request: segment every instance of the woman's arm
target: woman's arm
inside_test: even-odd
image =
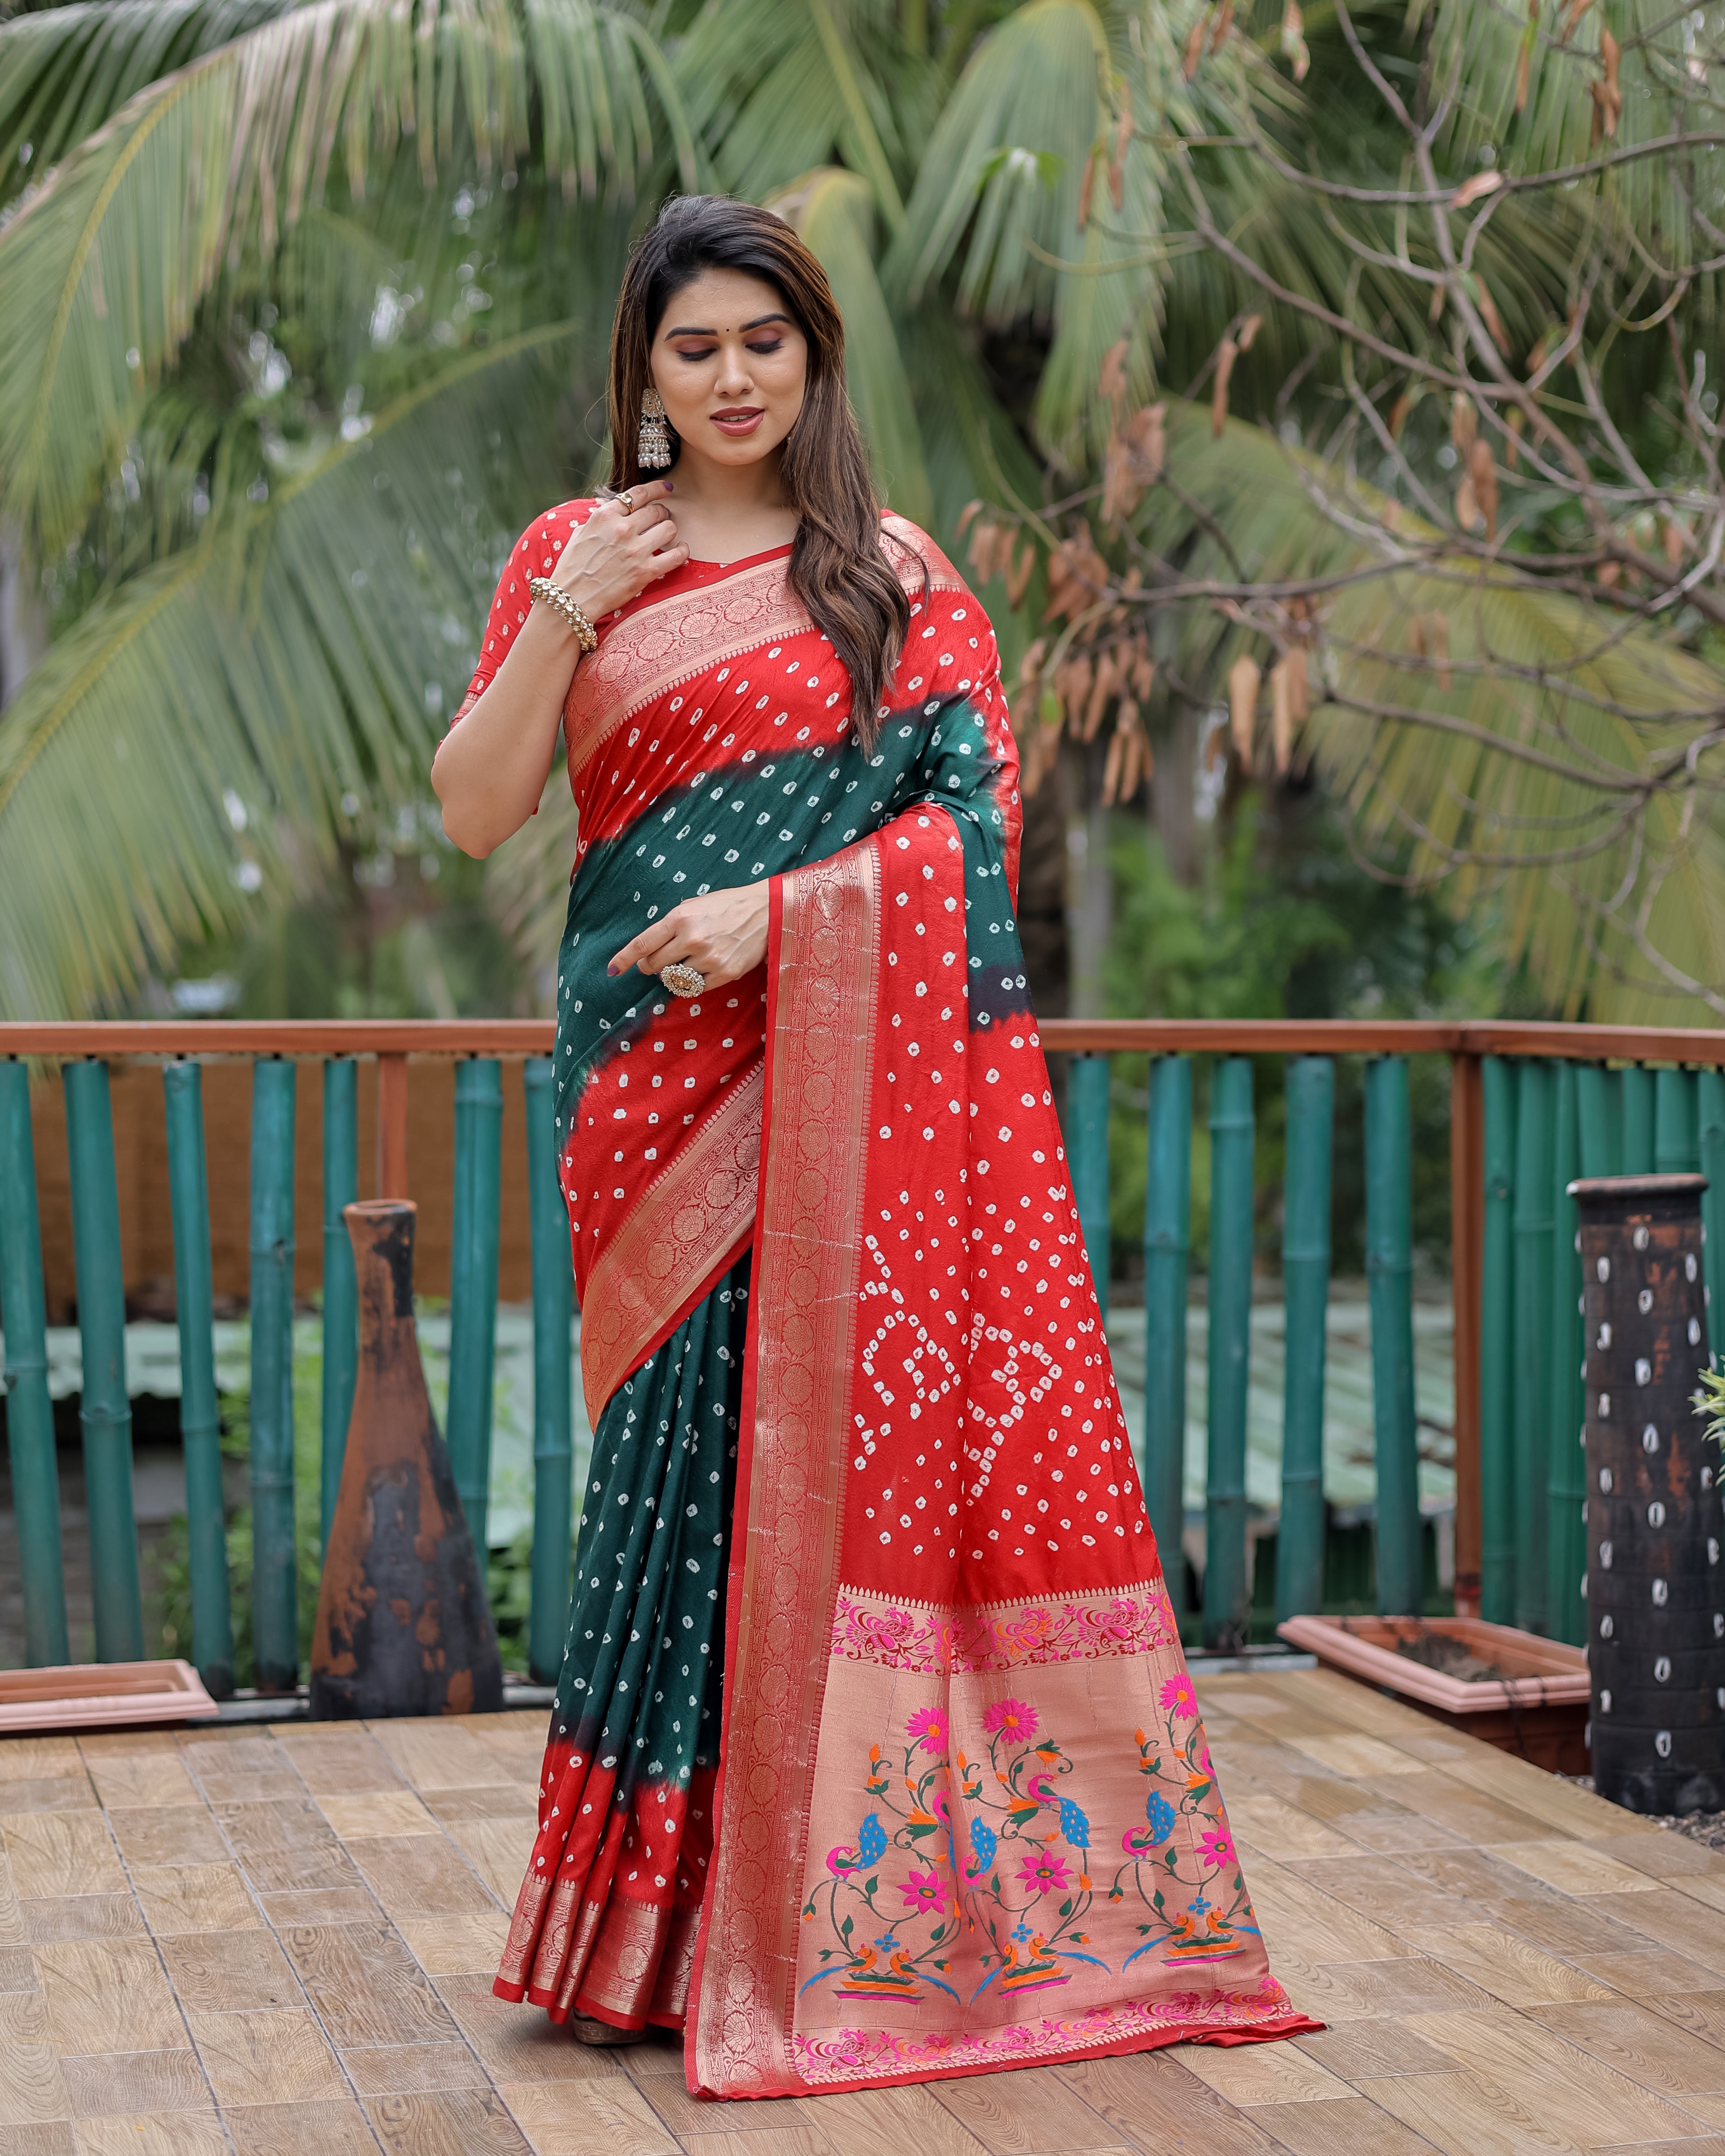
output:
[[[503,662],[481,695],[449,732],[437,751],[431,773],[447,836],[465,852],[482,859],[522,825],[536,808],[550,768],[562,710],[582,649],[574,631],[552,608],[529,603],[524,587],[532,566],[506,572],[521,585],[515,612],[522,616]],[[663,497],[672,490],[670,481],[651,481],[631,490],[632,510],[608,500],[572,531],[547,575],[572,597],[593,624],[689,558]]]

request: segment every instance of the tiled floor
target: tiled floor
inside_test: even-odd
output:
[[[1201,1690],[1258,1912],[1285,1982],[1326,2031],[1292,2044],[1161,2054],[799,2102],[695,2104],[669,2042],[612,2054],[583,2051],[531,2010],[495,2001],[489,1982],[529,1842],[543,1717],[535,1713],[435,1723],[11,1740],[0,1748],[0,2153],[15,2156],[1149,2156],[1291,2151],[1297,2156],[1502,2156],[1589,2149],[1626,2156],[1725,2156],[1725,1861],[1337,1678],[1321,1673],[1209,1678]]]

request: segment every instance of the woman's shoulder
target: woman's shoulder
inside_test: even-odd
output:
[[[964,580],[932,536],[910,519],[890,509],[882,511],[881,526],[886,553],[913,595],[926,583],[936,589],[967,590]]]
[[[570,533],[585,521],[596,506],[594,499],[583,497],[563,501],[540,513],[523,531],[511,552],[511,563],[536,574],[549,571]]]

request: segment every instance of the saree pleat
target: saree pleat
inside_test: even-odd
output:
[[[988,618],[927,536],[890,517],[882,540],[911,596],[911,629],[870,749],[850,727],[849,675],[788,585],[784,549],[727,567],[692,563],[605,624],[567,700],[563,728],[581,828],[557,983],[555,1127],[583,1315],[583,1383],[595,1430],[567,1645],[541,1782],[539,1831],[495,1989],[552,2013],[684,2028],[690,2088],[726,2099],[866,2087],[1173,2044],[1255,2042],[1313,2029],[1272,1975],[1225,1813],[1132,1456],[1026,982],[1015,917],[1018,765]],[[683,897],[759,880],[769,890],[768,956],[756,973],[685,1000],[606,962]],[[525,574],[549,566],[588,506],[571,504],[525,534],[501,585],[475,695],[525,614]]]

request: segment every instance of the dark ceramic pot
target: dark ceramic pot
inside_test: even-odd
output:
[[[324,1564],[312,1651],[310,1699],[312,1718],[389,1717],[497,1711],[503,1704],[501,1658],[482,1573],[427,1392],[413,1317],[413,1249],[417,1208],[408,1201],[379,1200],[348,1205],[343,1212],[356,1255],[360,1306],[360,1363],[339,1494]]]
[[[1569,1187],[1579,1204],[1584,1280],[1587,1573],[1592,1772],[1598,1793],[1635,1812],[1671,1815],[1725,1809],[1725,1581],[1717,1448],[1707,1438],[1692,1399],[1708,1354],[1698,1174],[1585,1179]]]

